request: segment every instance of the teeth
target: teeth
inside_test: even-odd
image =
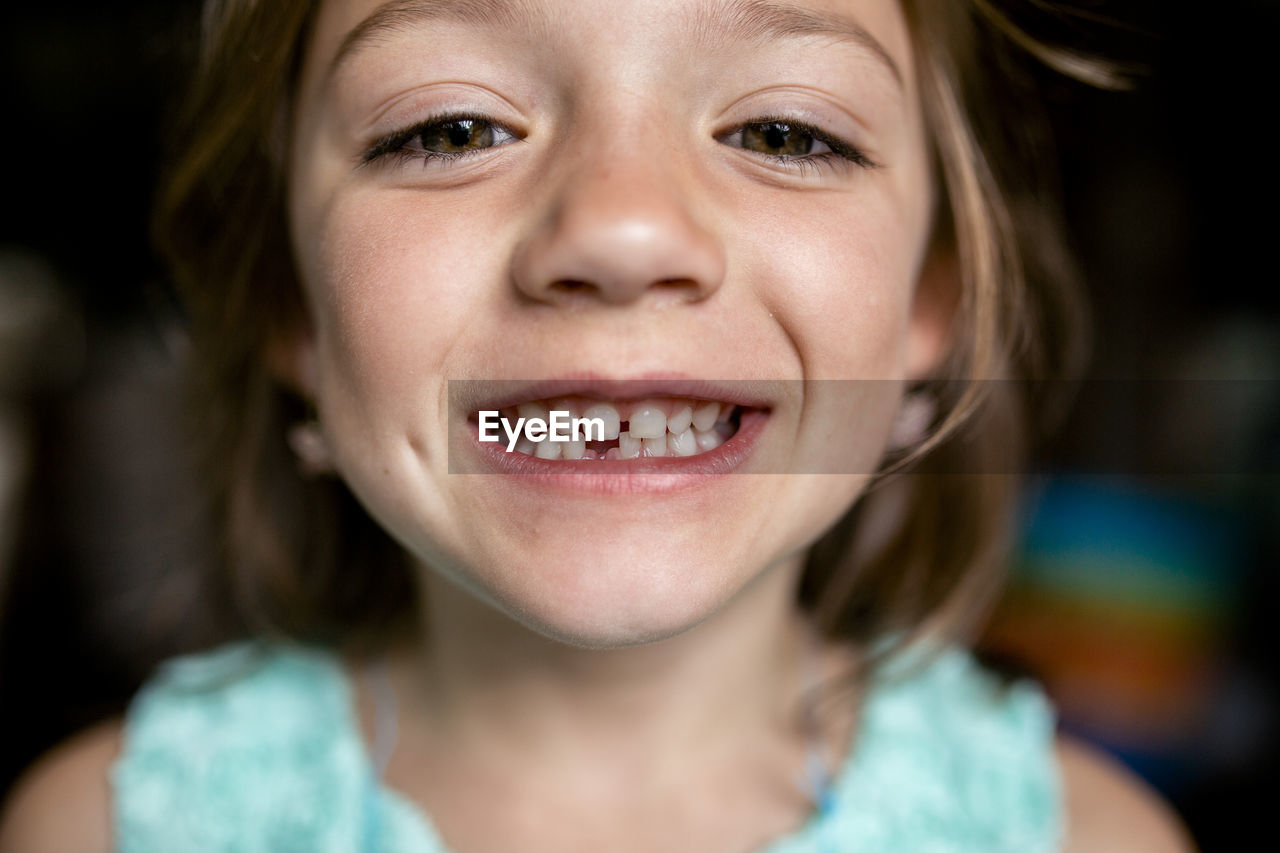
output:
[[[721,408],[719,403],[713,401],[709,401],[698,406],[692,413],[692,424],[696,429],[704,432],[710,430],[714,425],[720,413]]]
[[[641,454],[643,447],[642,440],[634,437],[628,432],[622,432],[619,436],[619,444],[618,448],[619,454],[619,458],[625,459],[638,458]],[[608,451],[605,458],[609,458]]]
[[[646,438],[642,439],[643,446],[641,455],[645,457],[665,457],[667,454],[667,439],[665,433],[661,436],[656,438]]]
[[[704,430],[694,429],[694,439],[699,450],[703,452],[709,451],[714,449],[722,444],[723,440],[719,434],[714,430]]]
[[[690,426],[678,434],[670,433],[667,438],[667,455],[672,456],[691,456],[698,453],[698,447],[694,432]]]
[[[578,417],[581,407],[578,403],[566,398],[553,400],[549,407],[549,411],[561,411],[568,412],[570,418]]]
[[[549,408],[545,405],[539,402],[530,402],[520,404],[517,408],[517,416],[528,420],[532,418],[536,418],[546,421],[549,416]]]
[[[604,428],[603,442],[618,442],[615,447],[588,446],[596,440],[594,430],[576,441],[532,441],[522,434],[512,449],[516,452],[546,460],[604,460],[693,456],[719,447],[736,432],[737,426],[732,421],[739,407],[729,403],[673,398],[651,399],[621,404],[574,397],[528,402],[502,409],[498,415],[512,424],[519,418],[550,422],[550,412],[567,412],[570,419],[602,421]]]
[[[687,404],[676,409],[667,417],[666,428],[668,432],[674,435],[682,433],[689,427],[692,422],[693,412],[692,407]]]
[[[637,403],[632,409],[629,419],[629,431],[633,437],[643,439],[653,439],[664,438],[667,430],[667,419],[665,413],[658,403],[651,402]]]
[[[620,416],[617,408],[611,404],[601,403],[590,406],[583,412],[582,417],[586,419],[593,419],[598,418],[604,422],[604,440],[613,440],[619,438],[620,428]]]

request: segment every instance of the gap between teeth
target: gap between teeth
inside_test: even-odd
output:
[[[517,418],[548,420],[551,411],[568,411],[570,418],[600,418],[605,424],[604,441],[609,447],[599,447],[603,442],[532,440],[523,434],[515,445],[514,452],[549,460],[631,459],[645,457],[677,457],[698,455],[716,449],[738,429],[732,419],[737,411],[737,405],[712,401],[658,399],[619,404],[571,399],[531,402],[501,410],[500,415],[514,425]]]

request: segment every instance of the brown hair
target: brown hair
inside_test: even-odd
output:
[[[927,628],[957,634],[973,626],[997,590],[1014,483],[1008,459],[1021,445],[1030,403],[1018,384],[985,380],[1069,376],[1080,357],[1081,324],[1047,171],[1037,168],[1046,151],[1026,74],[1015,69],[1019,54],[1028,53],[1079,78],[1106,84],[1104,67],[1031,38],[988,0],[904,0],[942,197],[934,238],[955,252],[961,283],[955,342],[940,376],[962,379],[928,386],[942,405],[931,436],[907,461],[952,459],[965,474],[896,473],[862,496],[846,518],[812,549],[800,595],[826,632],[867,643],[892,635],[904,640]],[[298,330],[305,310],[287,236],[283,168],[291,97],[316,6],[313,0],[209,0],[205,8],[201,61],[181,122],[179,148],[155,209],[155,234],[190,311],[193,409],[217,543],[210,555],[214,590],[244,631],[283,633],[319,642],[376,639],[412,618],[412,580],[407,559],[335,478],[305,479],[285,443],[286,428],[307,415],[306,404],[274,378],[269,365],[272,348]]]

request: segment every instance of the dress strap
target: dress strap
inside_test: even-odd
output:
[[[124,853],[169,853],[191,849],[209,853],[348,853],[359,848],[371,791],[378,791],[352,713],[347,685],[335,660],[319,651],[247,642],[168,662],[135,699],[127,712],[123,749],[111,772],[116,849]]]
[[[399,706],[397,693],[390,677],[389,668],[385,658],[381,657],[366,666],[365,675],[374,707],[374,740],[371,757],[379,779],[384,778],[387,767],[396,748],[399,735]]]

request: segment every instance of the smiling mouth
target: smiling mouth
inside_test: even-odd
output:
[[[530,401],[496,410],[503,426],[496,432],[505,449],[510,446],[510,453],[551,461],[584,462],[660,458],[694,457],[716,450],[738,432],[744,417],[757,410],[729,402],[679,397],[654,397],[630,401],[619,401],[576,396]],[[562,413],[563,423],[578,420],[589,423],[574,439],[534,441],[517,426],[536,420],[548,423],[553,413]],[[470,418],[479,433],[481,412],[477,411]]]

